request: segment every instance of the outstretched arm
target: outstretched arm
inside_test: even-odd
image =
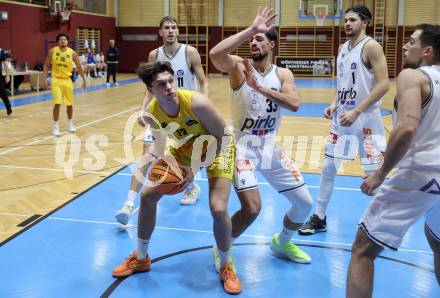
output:
[[[408,150],[411,144],[417,128],[420,122],[422,100],[421,96],[423,84],[429,84],[426,77],[420,71],[412,69],[406,69],[401,72],[397,79],[397,98],[398,102],[397,123],[390,136],[387,149],[384,155],[384,163],[380,169],[367,177],[361,186],[361,190],[368,195],[372,195],[374,191],[384,180],[386,176],[397,164],[401,160]]]
[[[252,25],[244,30],[225,39],[212,48],[210,52],[210,58],[216,68],[223,72],[229,73],[235,69],[237,61],[229,54],[234,50],[254,35],[258,33],[264,33],[269,31],[274,26],[273,22],[276,16],[273,9],[266,8],[262,9],[260,7]]]
[[[206,96],[208,96],[208,83],[206,79],[205,73],[202,66],[199,52],[194,47],[188,46],[187,48],[188,60],[190,67],[193,71],[195,75],[199,85],[199,91],[203,93]]]
[[[217,147],[216,152],[218,155],[222,148],[223,135],[229,135],[225,130],[226,125],[224,121],[215,108],[211,100],[201,93],[195,92],[192,99],[192,110],[199,120],[201,124],[211,135],[217,139]]]

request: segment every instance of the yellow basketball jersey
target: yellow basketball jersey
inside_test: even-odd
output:
[[[52,61],[51,60],[52,68],[52,77],[65,79],[70,78],[72,74],[73,62],[73,55],[74,51],[68,47],[65,51],[61,51],[58,46],[53,48]]]
[[[173,122],[178,124],[178,128],[173,133],[176,142],[187,139],[186,143],[179,147],[171,145],[170,151],[179,161],[185,165],[190,165],[191,157],[193,150],[193,145],[196,139],[201,135],[209,135],[209,134],[200,122],[192,111],[192,97],[195,91],[192,91],[177,89],[177,93],[180,104],[180,110],[178,116],[173,118],[168,116],[162,109],[157,99],[154,97],[148,106],[147,111],[153,115],[160,124],[162,128],[164,128]],[[206,148],[205,148],[198,154],[197,158],[206,153]]]

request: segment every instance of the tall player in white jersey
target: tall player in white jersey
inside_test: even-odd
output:
[[[220,42],[210,52],[211,61],[220,70],[229,74],[230,86],[232,90],[231,101],[233,126],[236,149],[236,160],[234,170],[234,186],[241,203],[241,209],[232,216],[232,241],[239,237],[256,218],[260,212],[261,202],[256,175],[256,171],[260,172],[273,188],[288,199],[292,204],[284,216],[282,232],[273,236],[270,247],[276,255],[301,263],[311,263],[311,258],[290,241],[295,230],[299,228],[309,214],[312,204],[312,200],[307,187],[297,167],[275,143],[275,134],[281,122],[281,108],[296,111],[299,107],[299,96],[294,84],[294,78],[290,70],[272,65],[272,54],[277,38],[277,34],[272,25],[276,15],[272,9],[266,8],[260,9],[252,25],[246,29]],[[243,43],[250,40],[251,60],[229,54]],[[218,270],[220,258],[225,254],[214,247],[215,264]]]
[[[176,20],[168,15],[161,19],[159,33],[163,40],[163,46],[153,50],[148,55],[148,62],[151,63],[158,61],[166,61],[170,62],[175,73],[177,88],[188,90],[197,90],[197,81],[201,92],[208,96],[208,86],[203,68],[201,64],[201,58],[196,48],[178,42],[179,31]],[[117,221],[123,224],[127,224],[132,214],[134,207],[134,202],[144,182],[133,175],[131,181],[130,189],[126,200],[120,209],[116,212],[115,217]],[[152,97],[147,91],[142,105],[138,122],[143,127],[147,126],[144,139],[143,154],[147,153],[149,147],[153,141],[150,129],[143,119],[142,115],[146,108]],[[188,205],[195,204],[200,191],[199,186],[194,182],[189,184],[183,197],[180,202],[183,205]],[[140,165],[136,170],[143,174],[138,177],[145,177],[147,166]]]
[[[335,179],[340,163],[344,160],[353,160],[359,152],[362,167],[367,174],[378,168],[383,158],[381,153],[385,151],[386,143],[380,108],[381,99],[389,89],[389,84],[387,64],[382,48],[375,40],[366,35],[365,31],[372,16],[368,8],[362,5],[356,5],[346,10],[344,19],[345,25],[345,32],[348,39],[340,48],[337,60],[337,92],[332,104],[325,109],[324,116],[328,119],[332,119],[332,123],[324,154],[324,163],[321,178],[316,210],[306,223],[299,230],[300,235],[309,235],[318,232],[323,232],[327,230],[326,212],[334,187]]]
[[[397,81],[397,115],[385,154],[383,167],[364,179],[361,189],[366,195],[375,195],[361,220],[355,241],[353,245],[348,278],[347,297],[371,297],[373,289],[374,260],[384,247],[395,249],[399,247],[408,228],[423,215],[425,216],[425,234],[433,252],[436,277],[440,285],[440,169],[438,157],[440,152],[440,25],[421,24],[417,26],[408,43],[403,46],[403,61],[406,69],[399,74]],[[392,178],[384,183],[384,179],[394,167],[399,168]]]

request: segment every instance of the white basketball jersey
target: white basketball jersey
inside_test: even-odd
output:
[[[280,125],[281,119],[281,107],[250,87],[245,80],[240,86],[232,90],[231,99],[232,120],[235,134],[250,134],[263,136],[268,134],[272,134],[276,132]],[[281,89],[281,81],[278,75],[276,65],[272,65],[267,74],[262,74],[253,67],[253,72],[259,84],[265,87],[279,92]]]
[[[427,75],[430,81],[431,90],[430,94],[423,104],[420,123],[417,129],[410,148],[408,151],[399,163],[397,167],[418,170],[432,170],[436,172],[440,172],[440,167],[438,158],[440,155],[440,66],[423,66],[418,69]]]
[[[374,74],[371,68],[365,64],[362,57],[365,44],[373,38],[370,37],[366,37],[361,41],[352,49],[349,48],[349,41],[345,42],[341,48],[337,58],[337,97],[338,95],[337,111],[340,112],[353,109],[363,101],[367,99],[369,94],[373,88],[375,84]],[[382,101],[380,100],[369,107],[367,110],[379,107]]]
[[[180,44],[175,54],[171,57],[167,55],[163,46],[159,47],[157,50],[156,61],[166,61],[170,62],[175,73],[174,75],[176,80],[177,88],[179,89],[192,90],[196,90],[197,88],[195,75],[188,65],[187,54],[187,46],[184,44]]]

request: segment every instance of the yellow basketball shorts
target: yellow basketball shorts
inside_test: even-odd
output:
[[[70,78],[64,79],[57,78],[53,78],[51,84],[53,100],[54,104],[59,104],[63,103],[65,105],[69,106],[73,105],[73,84]]]
[[[235,156],[235,147],[234,143],[231,137],[231,142],[223,149],[218,153],[210,164],[206,168],[208,179],[215,178],[225,178],[229,180],[233,179],[234,166]],[[171,143],[167,143],[167,146],[165,155],[170,155],[174,157],[176,161],[182,164],[187,166],[191,166],[191,158],[186,156],[182,156],[182,154],[179,154],[179,151],[172,147]]]

